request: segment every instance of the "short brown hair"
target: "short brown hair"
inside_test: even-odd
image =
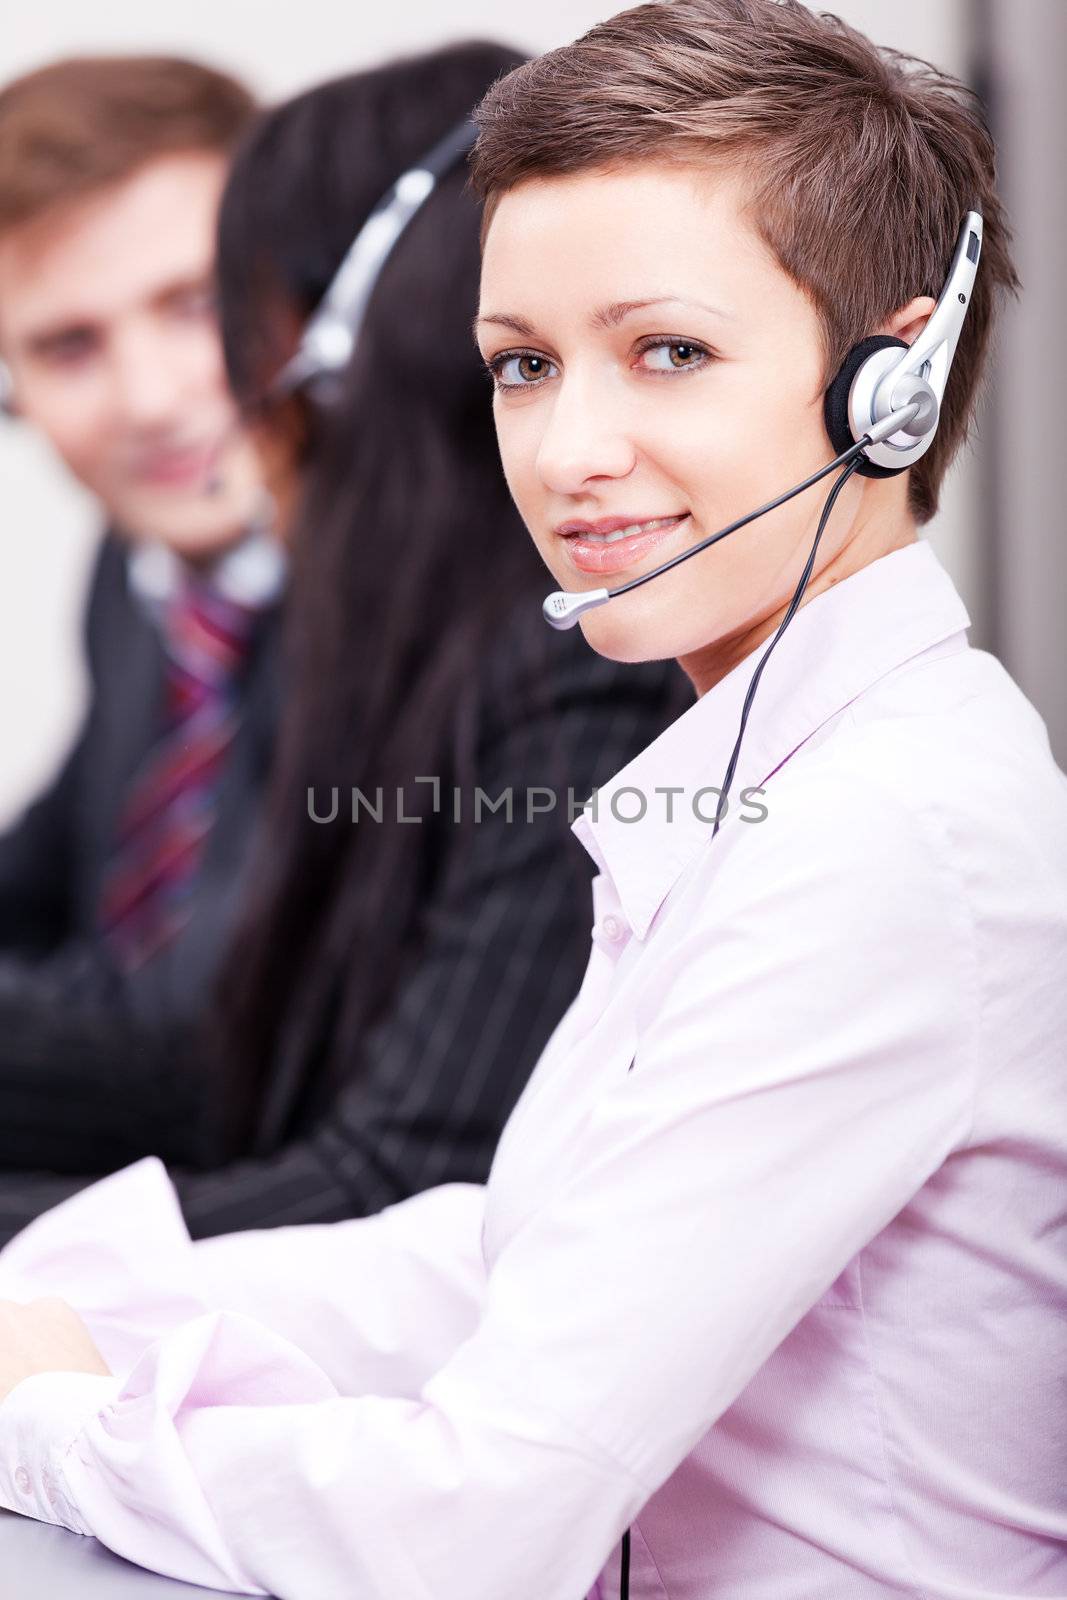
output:
[[[944,474],[970,429],[999,297],[1019,287],[1010,252],[1011,236],[995,186],[995,148],[975,97],[958,81],[921,60],[879,47],[836,17],[814,12],[798,0],[665,0],[636,7],[592,28],[577,41],[521,66],[494,85],[475,114],[481,133],[473,160],[473,183],[486,200],[486,228],[498,197],[524,180],[610,167],[650,157],[692,162],[711,153],[739,161],[751,183],[753,224],[784,270],[811,299],[823,324],[827,386],[850,349],[914,296],[940,293],[965,210],[979,210],[985,221],[983,256],[948,383],[935,441],[909,474],[909,504],[918,523],[934,516]]]
[[[51,209],[125,179],[156,157],[193,151],[229,152],[253,116],[256,107],[250,92],[229,75],[189,60],[161,56],[101,56],[64,58],[23,76],[0,89],[0,233],[31,220]]]

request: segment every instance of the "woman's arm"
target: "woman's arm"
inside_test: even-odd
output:
[[[666,987],[629,1072],[621,1071],[585,1119],[580,1147],[551,1193],[505,1197],[530,1213],[494,1262],[478,1327],[414,1399],[340,1396],[302,1353],[242,1316],[204,1316],[161,1341],[121,1386],[102,1378],[28,1378],[0,1409],[0,1501],[96,1534],[127,1557],[190,1580],[238,1589],[252,1585],[294,1600],[357,1593],[365,1600],[496,1600],[506,1594],[565,1600],[586,1592],[626,1524],[732,1402],[794,1326],[969,1134],[978,1050],[975,957],[965,904],[931,840],[898,803],[869,786],[846,794],[831,780],[778,791],[775,821],[727,857],[669,950]],[[58,1481],[70,1514],[60,1516],[35,1497],[46,1472]],[[20,1497],[11,1472],[21,1458],[31,1488]],[[552,1127],[529,1126],[523,1137],[552,1139]]]
[[[148,1159],[101,1182],[43,1216],[0,1254],[0,1298],[20,1301],[58,1296],[78,1310],[113,1372],[126,1373],[151,1343],[186,1321],[213,1310],[241,1313],[282,1335],[311,1357],[340,1393],[413,1393],[475,1328],[484,1302],[483,1189],[473,1185],[449,1185],[426,1193],[370,1219],[339,1224],[224,1236],[193,1245],[161,1163]]]

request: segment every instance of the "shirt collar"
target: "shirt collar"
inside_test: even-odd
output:
[[[970,619],[954,585],[927,542],[918,541],[886,555],[812,599],[797,612],[769,660],[754,699],[731,792],[734,810],[745,787],[761,785],[817,730],[894,668],[968,628]],[[693,856],[710,839],[718,793],[738,731],[744,699],[753,671],[769,640],[762,643],[597,792],[571,826],[597,866],[611,876],[627,919],[637,938],[643,938],[663,901]],[[683,791],[673,797],[669,818],[667,787]]]
[[[278,540],[262,528],[254,526],[237,544],[222,554],[210,567],[204,577],[206,585],[225,599],[250,610],[261,611],[272,605],[284,587],[287,563],[284,549]],[[153,542],[135,544],[128,554],[128,569],[131,588],[153,616],[180,592],[188,568],[178,555],[165,544]]]

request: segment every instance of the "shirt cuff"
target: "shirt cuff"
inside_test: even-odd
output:
[[[83,1534],[91,1533],[64,1492],[63,1462],[71,1446],[91,1418],[101,1413],[117,1400],[122,1385],[119,1378],[76,1372],[56,1372],[33,1375],[17,1384],[0,1406],[0,1507]]]

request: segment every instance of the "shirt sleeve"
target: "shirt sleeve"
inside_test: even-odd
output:
[[[28,1476],[52,1475],[79,1521],[127,1558],[197,1583],[261,1589],[297,1600],[352,1593],[371,1600],[497,1600],[508,1594],[567,1600],[587,1591],[622,1531],[812,1305],[969,1135],[978,1055],[973,935],[943,848],[907,810],[873,786],[846,796],[822,778],[796,789],[750,848],[730,851],[664,954],[670,973],[658,1011],[641,1031],[631,1072],[621,1072],[594,1105],[564,1179],[539,1200],[493,1262],[479,1325],[414,1397],[338,1394],[306,1353],[237,1312],[199,1317],[149,1349],[116,1396],[91,1379],[65,1418],[47,1378],[27,1379],[0,1409],[0,1462],[10,1461],[13,1437],[30,1438]]]
[[[163,1164],[151,1157],[95,1185],[38,1219],[0,1254],[0,1296],[22,1302],[52,1294],[68,1301],[81,1314],[112,1372],[124,1376],[154,1342],[182,1324],[211,1311],[237,1312],[284,1336],[312,1358],[338,1392],[413,1393],[475,1328],[483,1305],[485,1271],[482,1244],[484,1192],[479,1185],[448,1185],[422,1194],[366,1220],[237,1234],[191,1243]]]

